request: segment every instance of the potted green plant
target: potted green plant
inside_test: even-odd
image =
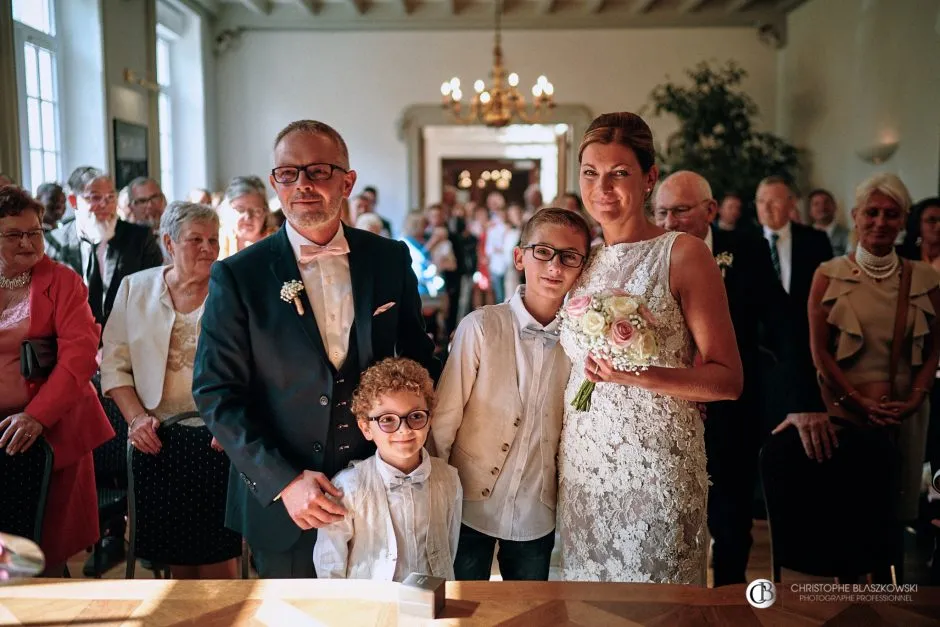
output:
[[[753,201],[757,185],[767,175],[781,175],[796,183],[801,175],[800,151],[774,134],[755,130],[753,120],[758,114],[758,107],[752,98],[740,88],[747,72],[732,61],[721,67],[713,67],[706,61],[685,72],[691,84],[667,82],[654,88],[650,95],[650,104],[643,108],[656,116],[667,114],[674,115],[679,121],[679,129],[668,137],[658,159],[664,175],[679,170],[692,170],[704,176],[710,183],[715,198],[720,200],[726,192],[735,192],[742,198],[748,216],[753,216]]]

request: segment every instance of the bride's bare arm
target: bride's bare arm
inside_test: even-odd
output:
[[[677,238],[673,247],[670,280],[672,293],[678,300],[692,337],[701,357],[692,368],[674,368],[652,367],[639,375],[614,371],[609,364],[597,363],[589,356],[585,368],[586,377],[596,382],[614,382],[643,388],[658,393],[696,402],[707,402],[736,399],[740,396],[743,385],[743,372],[733,327],[731,322],[726,293],[720,271],[709,250],[701,240],[690,236]],[[594,374],[595,365],[599,373]]]

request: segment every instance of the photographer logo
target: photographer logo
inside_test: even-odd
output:
[[[758,579],[751,582],[746,589],[746,598],[749,604],[754,607],[760,609],[765,609],[770,607],[775,603],[776,597],[776,589],[774,583],[766,579]]]

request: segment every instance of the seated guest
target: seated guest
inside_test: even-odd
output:
[[[375,214],[367,213],[359,216],[356,221],[354,227],[360,229],[365,230],[377,235],[382,235],[384,231],[384,226],[380,217]]]
[[[824,189],[814,189],[808,196],[810,217],[815,228],[826,233],[829,238],[835,258],[841,256],[847,252],[849,244],[849,230],[836,219],[837,207],[834,197],[830,192]]]
[[[375,212],[376,200],[377,196],[373,188],[365,188],[365,190],[354,199],[352,205],[351,219],[356,220],[361,216],[367,214],[376,214],[383,223],[383,232],[380,234],[386,237],[391,237],[392,229],[389,221]]]
[[[40,544],[46,558],[46,575],[60,577],[69,557],[98,541],[99,534],[98,509],[92,450],[114,436],[90,379],[97,369],[96,356],[100,331],[87,302],[87,293],[80,277],[70,269],[47,258],[43,251],[42,206],[17,186],[0,188],[0,370],[0,449],[9,456],[27,451],[42,436],[54,451],[54,464],[49,486]],[[48,377],[25,379],[21,373],[20,348],[24,340],[56,339],[57,345],[56,363]]]
[[[41,184],[37,190],[36,195],[36,199],[44,206],[45,210],[43,221],[43,227],[45,231],[50,231],[58,227],[66,211],[66,197],[63,188],[57,183],[51,182]]]
[[[265,238],[272,232],[268,227],[269,208],[263,185],[256,176],[234,177],[226,189],[223,202],[219,209],[221,223],[220,232],[220,259],[226,258]]]
[[[163,261],[163,253],[149,228],[129,223],[117,217],[116,195],[111,178],[96,168],[83,166],[74,171],[68,181],[68,200],[75,211],[75,219],[46,234],[47,253],[52,259],[67,264],[84,279],[91,308],[97,322],[102,325],[106,323],[119,285],[125,276],[141,270],[161,265]]]
[[[188,198],[191,203],[202,204],[212,207],[212,196],[209,190],[202,188],[194,188],[189,193]]]
[[[167,200],[158,182],[148,177],[137,177],[127,185],[129,206],[130,212],[127,218],[129,222],[146,226],[155,232],[159,230],[160,219],[167,205]]]
[[[428,436],[431,406],[434,400],[433,384],[427,371],[416,362],[403,358],[387,358],[366,370],[354,395],[351,409],[365,438],[376,443],[376,454],[338,473],[332,481],[336,488],[343,491],[342,504],[348,512],[342,520],[320,529],[313,553],[314,567],[319,578],[373,579],[402,582],[411,572],[454,580],[454,563],[460,527],[462,491],[457,471],[442,460],[431,456],[423,447]]]
[[[219,253],[219,221],[215,211],[208,206],[185,202],[173,202],[161,218],[160,236],[172,262],[169,266],[149,269],[127,277],[121,283],[112,315],[105,329],[101,381],[103,394],[114,399],[129,426],[128,439],[133,447],[144,453],[159,455],[162,447],[158,430],[162,421],[172,416],[196,409],[192,394],[193,365],[203,307],[208,292],[209,272]],[[236,558],[241,552],[240,540],[224,527],[225,481],[212,482],[195,475],[190,484],[173,491],[180,500],[167,504],[167,517],[163,520],[137,520],[137,546],[181,546],[178,553],[153,558],[169,565],[174,578],[233,578],[236,574]],[[190,418],[178,423],[185,427],[206,428],[202,418]],[[222,505],[216,511],[208,513],[197,504],[216,501]],[[211,445],[221,458],[224,454],[214,440]]]
[[[814,277],[809,300],[811,347],[828,415],[796,428],[806,454],[806,467],[825,473],[827,460],[865,450],[864,467],[878,469],[883,476],[898,477],[891,494],[873,494],[859,474],[844,479],[855,480],[863,494],[839,482],[829,500],[830,504],[842,498],[855,498],[870,504],[882,502],[892,511],[896,524],[916,518],[927,425],[924,402],[931,391],[940,355],[936,313],[940,307],[940,275],[920,261],[901,261],[893,244],[904,223],[911,203],[905,185],[893,174],[878,174],[863,182],[857,189],[853,214],[858,242],[857,251],[821,264]],[[896,567],[901,565],[900,526],[890,541]],[[904,325],[896,330],[896,316],[901,306]],[[791,468],[794,477],[803,477],[803,469]],[[774,431],[778,433],[790,424],[789,418]],[[906,281],[910,285],[903,294],[900,289]],[[807,511],[814,511],[814,505],[807,503]],[[903,347],[895,353],[891,346]]]

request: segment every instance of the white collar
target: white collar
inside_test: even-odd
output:
[[[712,228],[709,225],[704,241],[706,245],[710,252],[714,253],[714,240]]]
[[[421,483],[427,480],[431,471],[431,466],[430,457],[426,449],[421,448],[421,461],[418,467],[410,473],[406,474],[385,462],[378,451],[375,453],[376,465],[377,470],[387,489],[392,482],[400,483],[402,478],[409,477],[413,483]]]
[[[551,332],[555,332],[559,324],[558,318],[553,319],[549,324],[544,326],[535,319],[526,307],[524,301],[525,289],[526,285],[518,285],[515,292],[509,301],[510,308],[519,326],[519,329],[523,329],[529,326],[534,326],[539,329]]]
[[[299,260],[301,255],[301,246],[306,245],[321,246],[311,241],[299,233],[288,220],[285,225],[286,233],[292,248],[295,258]],[[342,247],[344,244],[348,248],[342,224],[340,224],[336,233],[326,246],[338,246]]]
[[[776,234],[780,240],[786,240],[790,238],[792,230],[790,220],[785,225],[779,229],[775,231],[763,225],[763,231],[765,239],[770,240],[773,234]]]

